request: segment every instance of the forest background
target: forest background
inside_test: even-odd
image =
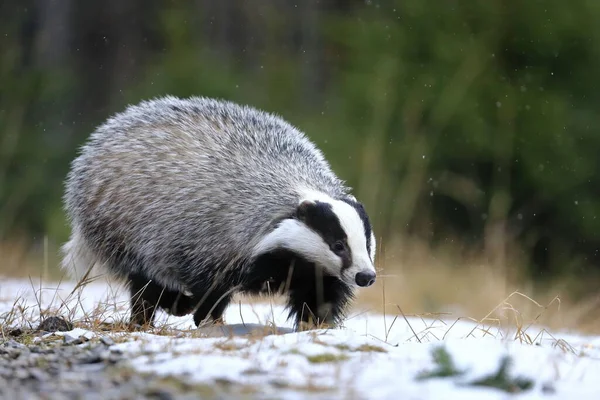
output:
[[[474,313],[487,309],[515,289],[550,299],[557,295],[585,305],[577,318],[592,320],[600,294],[600,169],[598,153],[600,146],[600,3],[593,0],[556,1],[474,0],[470,2],[406,0],[357,1],[211,0],[180,1],[114,0],[83,2],[72,0],[5,0],[0,3],[0,270],[4,273],[58,276],[58,248],[70,234],[60,199],[70,162],[96,125],[128,104],[161,95],[218,97],[251,105],[279,114],[307,133],[323,150],[337,173],[351,185],[370,213],[379,242],[379,266],[383,277],[365,298],[381,302],[381,289],[384,284],[387,297],[411,311],[436,311],[457,307]]]

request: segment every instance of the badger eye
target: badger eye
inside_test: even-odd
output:
[[[340,240],[339,240],[335,242],[332,247],[332,250],[337,253],[341,252],[345,250],[345,246],[343,242]]]

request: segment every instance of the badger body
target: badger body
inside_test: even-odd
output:
[[[67,178],[64,204],[72,230],[70,239],[63,247],[62,265],[76,280],[102,273],[127,283],[131,294],[131,323],[151,325],[156,307],[178,316],[193,313],[196,325],[208,320],[219,321],[232,296],[236,294],[280,293],[287,296],[290,315],[296,322],[338,323],[358,287],[370,286],[375,279],[375,238],[365,209],[350,193],[349,189],[332,171],[320,150],[301,132],[278,116],[227,101],[197,97],[182,99],[169,96],[142,102],[111,117],[94,131],[72,164]]]

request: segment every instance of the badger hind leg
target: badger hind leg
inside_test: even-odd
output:
[[[170,290],[150,279],[144,275],[138,274],[129,274],[130,292],[131,297],[130,301],[131,311],[130,324],[142,326],[152,326],[154,321],[156,310],[159,307],[174,316],[182,316],[191,313],[193,309],[194,303],[192,298],[178,291]]]

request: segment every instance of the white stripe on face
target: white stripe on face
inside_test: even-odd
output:
[[[376,253],[376,239],[373,230],[371,230],[371,248],[370,250],[371,260],[374,264]]]
[[[334,276],[339,276],[342,265],[342,260],[337,255],[333,253],[320,235],[306,226],[305,224],[300,221],[292,219],[286,219],[274,230],[262,239],[254,249],[253,256],[257,256],[263,254],[279,249],[285,249],[294,252],[309,261],[321,266],[327,271]]]
[[[365,235],[364,223],[354,207],[342,201],[333,200],[332,204],[334,213],[337,215],[341,225],[347,235],[347,240],[352,256],[352,263],[351,267],[344,271],[344,275],[348,275],[348,279],[354,281],[355,275],[359,272],[369,271],[375,273],[372,257],[370,256]]]

